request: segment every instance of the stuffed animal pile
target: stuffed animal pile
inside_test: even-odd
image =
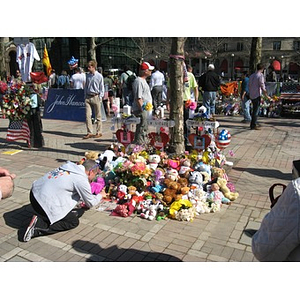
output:
[[[85,159],[89,158],[94,159],[98,162],[100,171],[91,186],[92,193],[102,193],[103,198],[116,202],[116,207],[111,215],[127,217],[134,213],[149,221],[169,218],[182,221],[193,221],[196,215],[220,211],[223,204],[230,204],[240,196],[235,190],[233,183],[229,179],[223,167],[227,163],[223,150],[229,145],[231,138],[230,133],[224,129],[218,133],[219,122],[207,115],[204,105],[195,114],[195,107],[190,106],[190,110],[194,109],[189,122],[190,132],[188,138],[194,149],[179,156],[167,154],[168,147],[155,149],[152,143],[143,146],[131,144],[125,146],[119,143],[114,143],[102,153],[91,151],[85,153]]]
[[[194,150],[185,153],[179,156],[173,156],[149,146],[130,145],[125,148],[120,144],[114,143],[102,153],[85,152],[86,159],[92,157],[98,161],[100,169],[95,181],[91,183],[92,193],[102,193],[104,198],[116,202],[116,206],[111,215],[127,217],[134,213],[146,220],[162,220],[168,218],[181,221],[193,221],[197,215],[219,211],[223,204],[230,204],[240,196],[235,190],[233,183],[229,182],[228,176],[223,168],[226,161],[225,157],[216,146],[213,139],[208,147],[201,152]]]

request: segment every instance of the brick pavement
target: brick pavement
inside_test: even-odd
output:
[[[52,235],[36,238],[25,244],[20,239],[33,214],[29,204],[28,195],[32,182],[51,169],[58,166],[65,160],[78,161],[87,150],[103,151],[108,144],[113,141],[110,121],[105,122],[103,138],[96,140],[81,140],[86,131],[84,123],[43,119],[45,147],[41,149],[28,149],[23,142],[8,143],[5,139],[8,120],[0,119],[0,165],[7,168],[18,175],[13,196],[0,202],[0,262],[11,261],[17,262],[32,261],[40,262],[45,261],[76,262],[87,261],[107,262],[112,261],[165,261],[206,262],[250,262],[255,261],[251,251],[251,240],[245,233],[245,229],[257,229],[263,217],[269,210],[268,189],[270,185],[276,182],[288,183],[291,179],[292,160],[299,159],[300,131],[300,120],[284,118],[259,118],[263,129],[259,131],[249,130],[247,125],[241,123],[241,117],[219,116],[220,128],[227,128],[232,133],[232,141],[225,153],[228,160],[234,163],[233,167],[228,169],[229,180],[233,182],[240,196],[231,206],[223,206],[220,212],[197,216],[193,222],[181,222],[173,220],[149,221],[141,219],[135,215],[127,218],[112,217],[106,212],[93,209],[86,211],[80,220],[80,225],[73,230]],[[24,151],[11,156],[3,154],[4,150],[19,149]],[[230,157],[227,150],[233,150],[234,156]]]

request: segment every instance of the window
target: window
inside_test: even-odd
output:
[[[300,50],[300,41],[294,41],[293,44],[293,49],[296,50]]]
[[[281,48],[281,42],[280,41],[276,41],[274,42],[273,43],[273,50],[280,50]]]
[[[243,51],[243,43],[239,42],[237,44],[237,51]]]
[[[225,53],[228,49],[228,45],[229,44],[225,43],[223,45],[223,50]]]

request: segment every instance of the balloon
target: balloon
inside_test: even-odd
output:
[[[217,142],[216,143],[218,148],[220,149],[224,149],[230,144],[231,140],[231,135],[229,131],[225,129],[223,129],[219,134],[217,138]]]
[[[78,66],[78,59],[75,59],[73,55],[70,60],[68,62],[70,68],[73,69]]]

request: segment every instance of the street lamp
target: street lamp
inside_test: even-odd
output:
[[[234,78],[234,55],[235,57],[234,53],[231,54],[232,60],[232,71],[231,69],[232,73],[232,77],[231,75],[232,79],[233,80],[234,80],[233,76]]]

